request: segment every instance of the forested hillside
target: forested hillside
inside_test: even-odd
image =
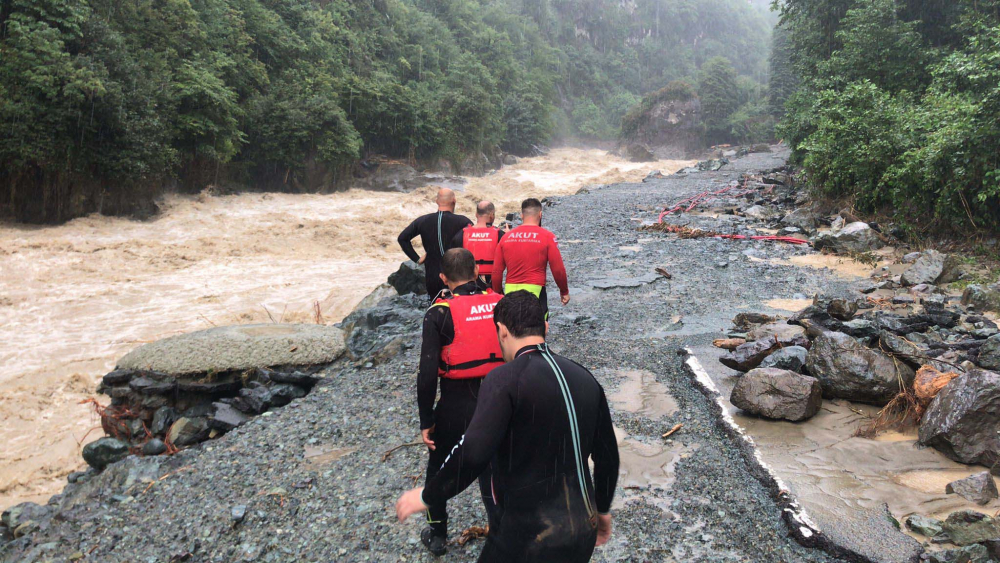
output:
[[[805,167],[813,184],[832,197],[852,197],[862,211],[888,210],[906,227],[918,232],[946,229],[963,233],[1000,229],[1000,3],[996,0],[780,0],[774,3],[781,9],[781,26],[775,31],[774,68],[771,78],[772,101],[787,99],[787,113],[779,129]]]
[[[3,0],[0,14],[0,214],[28,221],[60,221],[88,212],[143,215],[153,197],[167,186],[195,192],[213,183],[282,190],[330,189],[345,182],[356,160],[375,153],[416,162],[450,161],[459,166],[466,156],[503,150],[522,155],[535,145],[564,137],[613,138],[623,114],[645,94],[681,77],[696,83],[699,67],[714,57],[723,57],[743,77],[758,84],[766,81],[769,28],[765,12],[743,0],[132,0]]]

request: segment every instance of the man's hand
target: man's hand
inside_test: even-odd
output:
[[[397,501],[396,506],[396,514],[399,522],[403,522],[409,517],[414,514],[429,509],[422,500],[422,496],[423,487],[412,489],[403,494]]]
[[[423,443],[432,451],[436,450],[435,446],[435,442],[429,436],[434,432],[435,426],[431,427],[420,431]]]
[[[563,306],[567,305],[570,301],[570,296],[571,295],[567,294],[561,296],[561,302]]]
[[[610,514],[603,514],[605,515],[598,514],[597,519],[598,530],[597,535],[596,546],[601,546],[608,542],[612,533],[612,518]]]
[[[418,261],[418,264],[424,264],[427,257],[427,255],[426,253],[422,255]]]

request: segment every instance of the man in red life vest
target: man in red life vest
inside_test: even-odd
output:
[[[553,233],[541,227],[542,215],[542,206],[539,200],[532,198],[523,201],[521,209],[523,224],[507,233],[498,246],[494,257],[492,285],[495,292],[511,293],[521,290],[525,290],[539,298],[547,319],[548,313],[546,288],[546,269],[551,269],[552,275],[559,289],[562,304],[567,305],[570,300],[566,270]],[[507,273],[505,286],[503,276],[505,268]]]
[[[477,205],[475,225],[465,227],[452,241],[452,248],[464,248],[472,252],[480,271],[478,277],[481,287],[485,289],[491,287],[495,253],[498,244],[506,232],[493,226],[495,218],[495,205],[488,201],[483,201]]]
[[[417,389],[418,406],[422,438],[429,450],[427,477],[428,482],[437,474],[450,452],[461,439],[475,411],[481,380],[494,368],[504,363],[491,312],[501,296],[488,290],[483,291],[476,285],[477,269],[472,253],[465,249],[452,249],[445,252],[441,262],[442,267],[441,280],[448,289],[432,305],[424,317]],[[427,516],[429,526],[421,535],[422,542],[435,555],[440,556],[446,552],[448,518],[445,503],[428,507]],[[481,484],[488,511],[488,470]],[[439,379],[440,383],[440,400],[434,405]]]

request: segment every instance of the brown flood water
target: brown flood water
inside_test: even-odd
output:
[[[231,196],[169,196],[162,202],[163,214],[146,223],[92,215],[55,227],[0,226],[0,408],[0,509],[27,500],[42,502],[62,487],[66,474],[81,467],[80,447],[101,434],[94,416],[81,401],[95,395],[96,384],[121,356],[138,345],[168,336],[218,325],[258,322],[315,322],[314,306],[318,302],[324,323],[338,321],[405,259],[395,241],[398,232],[417,215],[433,211],[433,186],[409,194],[350,191],[326,195],[246,194]],[[472,179],[459,196],[458,212],[472,217],[476,201],[487,197],[497,204],[498,215],[515,210],[523,198],[570,194],[585,185],[637,181],[654,169],[669,173],[692,163],[683,160],[633,164],[599,150],[555,149],[549,156],[525,159],[488,177]]]

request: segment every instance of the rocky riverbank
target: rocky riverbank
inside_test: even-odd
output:
[[[616,531],[610,543],[596,552],[595,561],[661,560],[766,561],[904,561],[919,557],[920,545],[896,530],[883,507],[853,533],[858,542],[841,541],[852,533],[814,522],[795,505],[796,482],[788,485],[762,465],[753,444],[733,425],[685,351],[713,350],[712,341],[728,334],[733,316],[811,295],[855,292],[862,282],[841,277],[836,270],[804,267],[792,261],[814,255],[808,248],[767,240],[725,239],[638,230],[677,201],[752,181],[781,192],[785,153],[777,149],[682,174],[652,176],[644,183],[606,185],[578,195],[550,200],[545,224],[559,235],[574,298],[566,309],[552,304],[552,345],[590,368],[609,392],[623,460],[621,485],[614,507]],[[29,506],[5,513],[6,531],[14,524],[20,536],[0,549],[0,561],[90,560],[97,561],[431,561],[417,540],[422,522],[395,523],[391,507],[398,493],[420,481],[426,456],[414,443],[417,427],[413,395],[422,300],[381,287],[339,326],[344,335],[344,354],[316,372],[317,380],[309,394],[255,416],[217,439],[196,443],[172,455],[129,456],[70,484],[45,507]],[[745,213],[692,212],[672,225],[744,236],[766,235]],[[486,521],[476,496],[469,490],[454,501],[453,535]],[[480,539],[453,545],[442,561],[469,561],[478,553]]]

